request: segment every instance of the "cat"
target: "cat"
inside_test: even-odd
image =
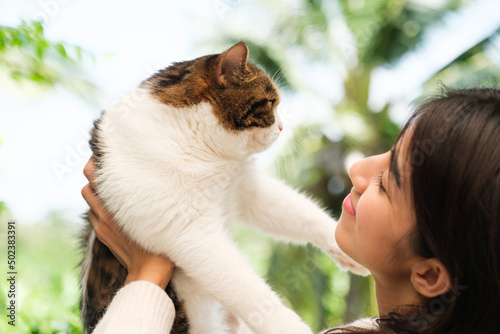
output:
[[[153,75],[103,113],[94,123],[90,143],[95,159],[96,190],[105,207],[114,217],[119,227],[133,240],[148,251],[169,257],[177,266],[166,290],[176,306],[176,318],[171,333],[230,333],[243,332],[265,334],[285,333],[307,334],[312,332],[294,312],[284,306],[265,281],[255,274],[226,231],[229,224],[239,219],[270,234],[301,243],[311,242],[324,250],[341,265],[361,274],[367,274],[366,270],[342,253],[335,241],[336,222],[312,200],[281,182],[263,174],[253,165],[252,154],[265,150],[278,138],[283,126],[276,109],[280,99],[277,87],[265,73],[248,60],[248,48],[242,41],[222,53],[173,64]],[[81,264],[82,316],[86,332],[91,332],[116,292],[125,283],[126,271],[107,248],[96,239],[89,222],[83,237],[85,256]]]

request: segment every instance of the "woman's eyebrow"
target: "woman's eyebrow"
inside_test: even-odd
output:
[[[396,149],[394,147],[391,151],[390,160],[390,165],[389,169],[390,173],[393,177],[399,189],[401,187],[400,172],[399,167],[398,169]]]

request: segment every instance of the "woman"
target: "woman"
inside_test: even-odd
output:
[[[389,152],[364,159],[353,166],[349,172],[354,188],[345,200],[336,233],[337,242],[346,254],[370,270],[375,280],[379,318],[368,327],[366,323],[329,330],[324,333],[500,333],[500,146],[500,91],[493,89],[471,89],[467,90],[447,90],[442,96],[425,101],[418,107],[403,129],[393,149]],[[81,191],[91,208],[89,216],[99,239],[109,247],[128,269],[127,285],[118,293],[95,332],[104,332],[103,327],[124,323],[119,320],[120,310],[126,309],[141,319],[143,324],[157,321],[146,332],[168,333],[173,317],[173,309],[163,292],[173,270],[173,264],[165,258],[148,254],[130,243],[116,229],[100,205],[89,184]],[[134,302],[148,304],[156,303],[144,313],[140,307],[133,308]],[[85,173],[92,184],[92,163],[86,166]],[[139,289],[152,292],[140,298]]]

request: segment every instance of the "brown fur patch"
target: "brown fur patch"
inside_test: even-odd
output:
[[[175,317],[173,325],[170,334],[189,334],[189,321],[182,302],[178,297],[171,283],[169,283],[165,291],[172,301],[174,305],[175,311]]]
[[[101,130],[101,124],[102,118],[105,111],[103,111],[100,118],[96,119],[93,123],[94,127],[91,131],[91,138],[89,142],[91,149],[93,153],[95,167],[98,169],[101,167],[101,163],[102,157],[104,153],[104,144],[103,144],[99,134]]]
[[[99,240],[95,239],[92,248],[92,259],[89,274],[86,283],[86,296],[82,296],[82,301],[81,303],[83,324],[86,332],[91,333],[102,316],[116,293],[123,285],[127,275],[126,271],[116,259],[109,249],[103,244]],[[84,234],[89,236],[92,228],[89,221]],[[86,301],[84,305],[83,300]]]
[[[254,127],[270,127],[275,121],[273,109],[279,101],[279,95],[276,87],[270,78],[255,65],[247,60],[248,50],[245,44],[240,43],[225,52],[218,55],[205,56],[189,61],[174,64],[160,71],[142,83],[142,87],[148,87],[154,97],[163,103],[179,108],[186,107],[203,102],[209,102],[213,107],[213,111],[223,127],[230,131],[238,131]]]

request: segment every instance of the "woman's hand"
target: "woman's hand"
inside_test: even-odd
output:
[[[84,169],[84,174],[90,182],[82,188],[82,195],[90,207],[88,217],[95,231],[97,238],[109,248],[124,267],[127,269],[128,273],[125,284],[135,281],[142,280],[150,281],[165,290],[173,271],[174,265],[169,259],[163,256],[150,253],[144,250],[135,243],[130,240],[115,224],[112,217],[106,212],[99,200],[94,190],[95,178],[93,157],[91,157]]]

